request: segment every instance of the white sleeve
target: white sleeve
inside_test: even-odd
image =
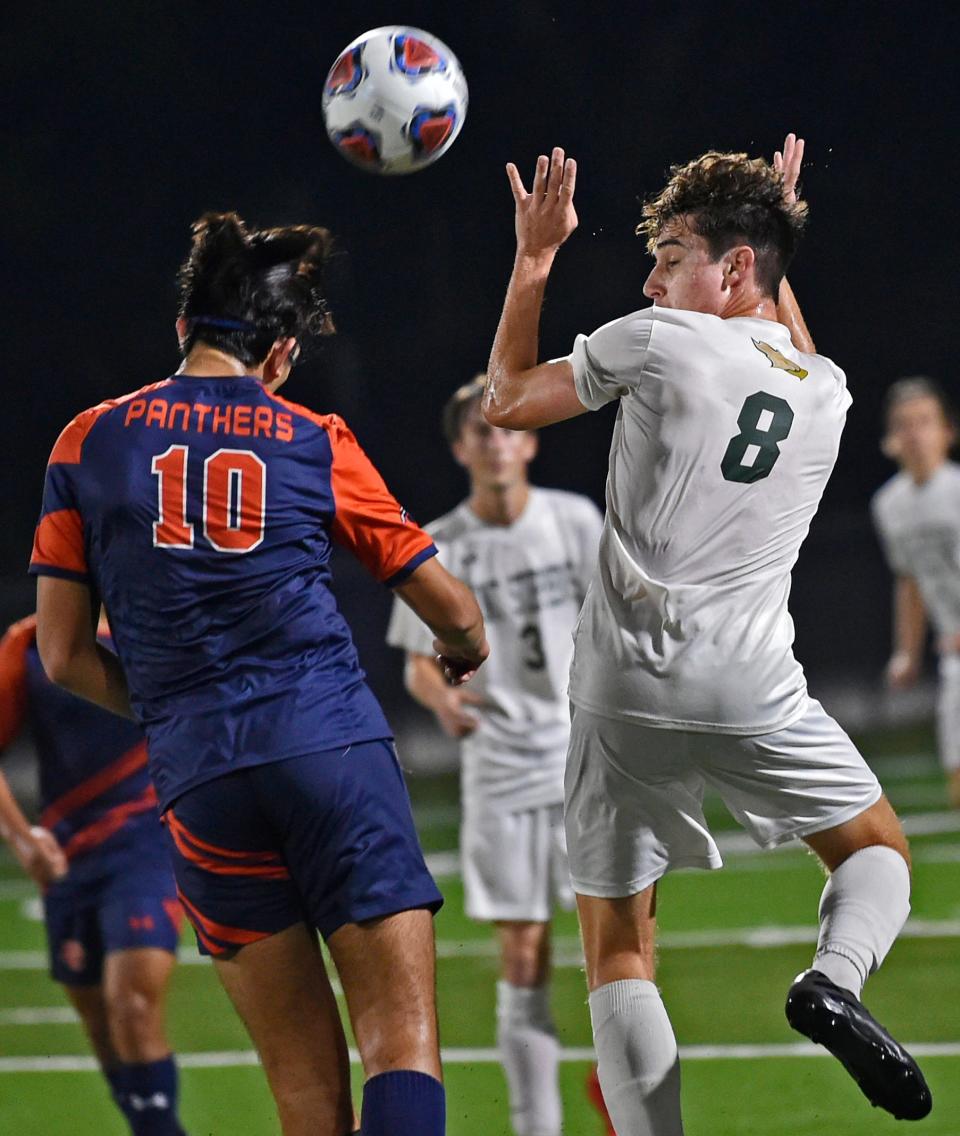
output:
[[[900,576],[913,576],[914,572],[904,551],[899,542],[890,530],[886,522],[879,504],[875,499],[871,504],[871,513],[874,525],[890,571],[894,574]]]
[[[644,367],[653,324],[651,308],[611,322],[594,331],[590,336],[578,335],[572,352],[568,358],[573,367],[576,392],[581,403],[590,410],[596,410],[612,400],[625,396],[640,383]]]
[[[408,652],[434,656],[433,644],[434,634],[398,595],[394,602],[387,633],[387,641],[388,645],[402,649]]]
[[[591,500],[584,498],[584,506],[582,510],[578,530],[580,545],[580,563],[578,567],[578,578],[584,595],[596,569],[598,558],[599,544],[603,526],[603,516]]]

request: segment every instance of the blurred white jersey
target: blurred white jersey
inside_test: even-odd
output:
[[[915,579],[933,625],[940,636],[960,633],[960,464],[946,461],[924,484],[917,484],[906,472],[900,472],[884,484],[874,497],[871,504],[872,515],[892,571]]]
[[[438,547],[440,562],[474,591],[484,616],[491,654],[469,686],[485,700],[477,710],[481,725],[462,742],[464,798],[498,796],[510,810],[520,810],[558,803],[563,800],[563,769],[569,730],[569,707],[566,695],[572,644],[572,631],[589,582],[596,566],[602,518],[590,499],[572,493],[533,487],[521,517],[509,526],[482,522],[466,502],[426,527]],[[390,645],[432,657],[432,633],[399,598],[395,603],[387,637]]]
[[[570,694],[573,703],[601,715],[671,728],[747,735],[780,730],[803,714],[808,702],[804,675],[791,650],[795,631],[787,608],[791,571],[834,464],[850,399],[843,372],[825,357],[797,352],[784,325],[758,318],[731,318],[653,307],[611,322],[589,336],[578,336],[571,357],[579,399],[589,410],[620,399],[610,455],[606,515],[597,574],[591,583],[576,632]]]

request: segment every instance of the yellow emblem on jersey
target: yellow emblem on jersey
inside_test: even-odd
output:
[[[783,370],[802,381],[808,374],[807,370],[799,366],[772,346],[765,342],[752,339],[754,347],[769,360],[772,367]]]

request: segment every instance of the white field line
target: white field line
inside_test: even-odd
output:
[[[55,1006],[53,1007],[28,1007],[0,1010],[0,1025],[37,1025],[60,1024],[79,1024],[79,1018],[75,1011],[69,1006]]]
[[[756,927],[662,932],[657,942],[664,949],[695,949],[740,946],[762,949],[816,942],[818,933],[816,923],[801,925],[761,925]],[[497,958],[499,953],[499,946],[492,938],[460,940],[439,939],[436,945],[438,958],[445,960],[465,958]],[[932,920],[909,919],[899,938],[904,939],[960,938],[960,919]],[[41,951],[22,950],[18,951],[0,951],[0,971],[45,970],[48,965],[47,955]],[[553,941],[555,966],[581,966],[582,962],[579,937],[574,936],[556,936]],[[209,961],[191,947],[182,947],[178,956],[180,965],[190,966],[203,965]]]
[[[830,1057],[826,1050],[810,1043],[772,1044],[693,1045],[679,1047],[680,1056],[684,1061]],[[0,1073],[54,1072],[97,1072],[98,1067],[94,1058],[87,1056],[28,1057],[0,1058]],[[257,1055],[252,1049],[193,1053],[177,1053],[177,1061],[181,1068],[222,1068],[260,1065]],[[445,1048],[442,1055],[445,1064],[499,1064],[501,1059],[497,1048],[463,1048]],[[960,1057],[960,1042],[909,1043],[905,1045],[915,1057]],[[595,1060],[593,1047],[568,1047],[560,1051],[560,1062],[589,1062]],[[359,1064],[358,1052],[350,1050],[351,1063]]]

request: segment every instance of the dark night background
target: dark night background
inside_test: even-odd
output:
[[[819,348],[846,369],[854,399],[839,462],[795,574],[793,605],[800,655],[815,684],[850,673],[875,681],[887,653],[889,583],[865,515],[870,494],[892,471],[877,449],[882,389],[898,375],[927,371],[956,389],[956,62],[960,39],[953,6],[892,3],[555,3],[161,3],[43,3],[7,15],[3,257],[7,412],[4,417],[0,614],[10,619],[31,609],[33,584],[24,576],[47,455],[60,429],[79,409],[161,378],[177,367],[174,275],[187,249],[189,223],[204,210],[236,208],[254,225],[315,221],[335,231],[341,252],[331,274],[331,299],[341,333],[291,379],[283,394],[314,408],[342,412],[396,493],[420,520],[429,520],[461,499],[465,485],[438,432],[438,412],[447,392],[485,365],[513,252],[512,205],[502,165],[516,159],[527,177],[538,152],[558,143],[579,160],[578,231],[558,258],[541,329],[543,357],[568,351],[575,335],[641,306],[647,258],[633,231],[642,197],[659,189],[668,165],[714,147],[771,154],[789,129],[808,139],[804,191],[811,204],[810,232],[790,275]],[[371,177],[343,163],[325,137],[320,111],[322,80],[338,52],[361,31],[390,22],[425,27],[457,53],[471,88],[467,124],[452,150],[430,169],[405,178]],[[602,498],[611,418],[609,410],[545,432],[535,477]],[[400,661],[379,650],[387,599],[344,564],[339,588],[376,686],[396,694]]]

